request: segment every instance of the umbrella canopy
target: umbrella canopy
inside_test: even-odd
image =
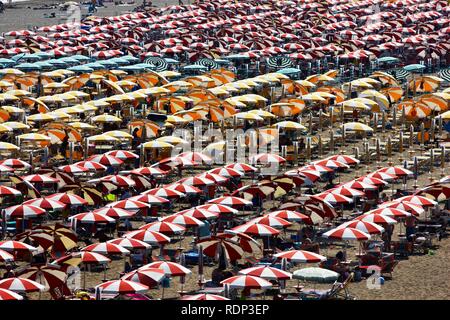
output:
[[[130,250],[134,250],[134,249],[138,250],[147,249],[151,248],[151,245],[144,242],[143,241],[131,238],[118,238],[111,240],[107,241],[107,243],[111,243],[127,249]]]
[[[170,242],[170,238],[165,235],[162,233],[155,231],[154,231],[147,229],[141,229],[139,230],[131,231],[125,234],[124,237],[137,240],[150,244],[158,245],[165,244]]]
[[[140,229],[152,231],[157,232],[159,232],[163,234],[170,235],[180,234],[184,233],[186,229],[183,226],[176,224],[164,221],[156,221],[158,222],[154,222],[141,226]]]
[[[359,230],[368,234],[380,234],[384,232],[384,228],[376,224],[370,222],[357,220],[353,220],[355,221],[350,221],[342,224],[337,227],[340,228],[348,228],[346,227],[353,228]]]
[[[332,239],[349,241],[347,240],[350,240],[365,241],[370,239],[371,237],[370,235],[357,229],[349,227],[343,227],[341,228],[336,228],[326,232],[322,235],[322,237]]]
[[[150,268],[156,268],[164,271],[165,275],[174,277],[175,276],[185,276],[191,274],[192,272],[188,269],[180,264],[174,262],[158,261],[157,262],[153,262],[142,267],[138,269],[140,270]]]
[[[268,289],[272,287],[272,285],[270,282],[259,277],[248,275],[240,275],[238,276],[234,276],[229,278],[222,281],[221,282],[222,285],[228,284],[230,288],[247,289]]]
[[[29,279],[21,278],[9,278],[1,280],[0,281],[0,288],[9,290],[15,292],[36,292],[41,291],[41,292],[45,290],[45,286],[41,285],[41,284]]]
[[[312,252],[301,250],[289,250],[291,251],[287,251],[275,254],[274,257],[281,259],[285,258],[289,261],[295,262],[308,263],[315,263],[323,261],[327,260],[326,259],[326,257],[320,255]]]
[[[195,295],[186,295],[180,298],[180,300],[221,300],[231,300],[229,299],[219,295],[211,294],[197,294]]]
[[[231,230],[234,232],[244,233],[245,234],[259,236],[274,236],[279,235],[280,231],[270,226],[258,223],[246,223],[246,224],[235,227]]]
[[[164,270],[156,268],[144,268],[146,269],[141,269],[130,272],[121,277],[121,279],[135,282],[140,283],[147,286],[151,288],[155,286],[163,280],[166,276]]]
[[[241,270],[239,273],[245,275],[249,275],[259,277],[264,279],[273,280],[286,280],[291,279],[292,275],[291,273],[275,268],[267,266],[262,266],[260,267],[253,267]]]
[[[310,267],[294,271],[292,278],[307,281],[323,283],[332,283],[338,279],[340,275],[336,272],[326,269],[314,267]]]
[[[104,242],[102,243],[96,243],[83,248],[81,251],[85,251],[103,254],[119,254],[126,255],[130,253],[130,251],[119,245],[112,243],[108,242]]]
[[[120,279],[121,280],[114,280],[105,282],[95,287],[96,289],[100,289],[102,293],[125,294],[142,293],[146,292],[149,288],[148,286],[132,281]]]
[[[0,300],[23,300],[23,296],[12,291],[6,289],[0,288]]]

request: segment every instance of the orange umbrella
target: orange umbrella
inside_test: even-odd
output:
[[[405,109],[405,114],[407,119],[412,120],[421,119],[425,118],[431,114],[432,110],[430,107],[425,104],[421,102],[417,102],[412,100],[407,100],[402,102],[397,106],[398,110],[403,111],[401,110]]]
[[[280,103],[272,104],[269,108],[269,112],[281,117],[293,116],[299,114],[303,111],[303,108],[301,108],[291,103],[287,103],[283,102],[284,103]]]
[[[9,120],[10,119],[10,115],[6,110],[0,109],[0,122],[5,122]]]
[[[170,107],[170,111],[171,113],[175,113],[184,110],[186,106],[186,100],[179,97],[163,97],[159,99],[158,99],[155,104],[158,111],[160,111],[164,110],[164,105],[169,102]]]
[[[138,137],[142,137],[143,129],[145,124],[146,134],[146,138],[150,138],[155,137],[157,136],[160,129],[160,127],[155,123],[151,121],[147,120],[134,120],[136,121],[131,121],[128,125],[128,126],[132,132],[136,128],[138,128],[137,135]]]
[[[339,103],[344,101],[346,98],[345,94],[342,89],[331,86],[321,86],[315,91],[320,92],[327,92],[336,96],[335,103]]]
[[[392,87],[386,88],[381,90],[381,93],[390,98],[391,102],[396,102],[400,100],[403,96],[403,89],[400,87],[394,86],[396,87]]]
[[[211,100],[216,100],[220,102],[214,94],[202,88],[196,88],[191,90],[185,95],[188,97],[193,100],[194,100],[194,105],[196,105],[200,103],[201,102]]]
[[[420,102],[428,106],[434,111],[441,112],[445,111],[449,109],[448,104],[446,100],[440,97],[436,96],[432,94],[427,94],[420,97],[419,96],[418,102]]]
[[[21,97],[23,104],[29,108],[34,108],[37,106],[39,112],[41,113],[45,113],[50,112],[50,110],[47,106],[46,104],[41,101],[31,97]]]
[[[308,89],[302,85],[298,83],[293,80],[289,79],[282,79],[281,82],[283,88],[287,94],[296,95],[303,95],[308,93]]]
[[[415,92],[421,93],[424,92],[433,92],[437,90],[439,86],[440,82],[444,81],[443,80],[437,77],[431,76],[423,76],[410,81],[408,85],[409,85],[410,90],[414,90],[415,87]]]

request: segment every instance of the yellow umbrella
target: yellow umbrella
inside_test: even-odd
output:
[[[93,129],[98,128],[94,126],[87,123],[81,122],[73,122],[69,123],[69,125],[76,129]]]
[[[21,122],[11,121],[3,123],[3,125],[8,127],[14,130],[23,130],[30,129],[30,126]]]
[[[334,78],[324,74],[323,75],[317,74],[316,75],[312,75],[307,77],[308,78],[304,79],[312,83],[324,82],[325,81],[330,81],[334,80]]]
[[[77,98],[86,98],[90,97],[90,95],[84,92],[80,91],[69,91],[64,94],[62,94],[63,98],[65,96],[73,96]]]
[[[174,71],[167,70],[165,71],[159,72],[158,74],[163,77],[168,78],[176,77],[181,76],[181,73]]]
[[[0,88],[9,88],[14,86],[14,84],[5,80],[1,80],[0,83]]]
[[[105,135],[111,136],[118,139],[132,139],[133,137],[132,135],[126,132],[118,130],[112,130],[114,131],[109,131],[102,134]]]
[[[136,86],[136,83],[129,80],[120,80],[122,81],[118,81],[114,83],[118,85],[121,87],[125,87],[132,88]]]
[[[437,93],[433,93],[433,95],[440,97],[447,100],[450,100],[450,91],[449,93],[441,92],[435,92]]]
[[[34,114],[27,117],[27,121],[39,122],[52,121],[56,119],[57,118],[53,115],[48,113],[41,113],[37,114]]]
[[[213,94],[217,96],[220,95],[226,95],[230,94],[227,90],[223,88],[215,87],[216,88],[211,88],[207,90],[209,91]]]
[[[290,121],[282,121],[275,124],[273,125],[278,128],[282,128],[286,130],[293,130],[306,131],[307,129],[307,128],[300,124],[296,122]]]
[[[39,142],[44,141],[50,141],[51,139],[51,138],[45,135],[36,133],[29,133],[27,134],[23,134],[18,136],[19,141],[20,140],[33,141]]]
[[[87,106],[99,107],[108,106],[111,104],[107,102],[102,99],[98,100],[92,100],[88,102],[81,104],[82,107]],[[95,108],[94,111],[96,110]]]
[[[373,100],[378,103],[379,108],[373,108],[372,111],[375,112],[380,112],[389,108],[389,101],[387,97],[383,94],[375,90],[373,90],[369,89],[362,92],[359,96],[359,97],[372,99]]]
[[[54,96],[42,96],[36,99],[39,101],[46,104],[57,103],[64,103],[65,101],[63,98],[57,95],[52,95]]]
[[[351,100],[347,100],[343,102],[339,103],[339,105],[343,105],[345,109],[346,108],[358,109],[365,110],[370,110],[371,108],[365,104],[363,102],[352,99]]]
[[[175,82],[170,82],[166,84],[165,83],[162,87],[169,90],[171,92],[175,92],[181,90],[186,90],[194,86],[192,83],[185,81],[173,81]]]
[[[165,120],[169,123],[174,124],[182,124],[188,122],[188,120],[186,120],[180,117],[172,115],[168,115],[170,116],[167,116],[167,120]]]
[[[153,141],[152,141],[144,143],[143,146],[145,149],[152,148],[160,149],[163,148],[172,148],[174,147],[172,144],[160,141],[155,141],[157,140]]]
[[[385,88],[381,90],[382,95],[383,94],[391,100],[392,102],[396,102],[400,100],[403,96],[403,89],[400,87],[388,87],[390,88]]]
[[[54,95],[55,98],[55,96],[61,99],[66,102],[67,101],[74,101],[78,100],[78,97],[71,93],[68,92],[60,94]]]
[[[276,103],[269,106],[269,110],[274,114],[281,117],[293,116],[298,114],[302,112],[304,109],[305,105],[301,106],[298,104],[291,103],[287,102],[282,102],[280,103]]]
[[[0,69],[0,74],[7,75],[25,75],[25,73],[20,70],[12,68],[7,68],[3,69]]]
[[[52,82],[54,83],[49,83],[45,85],[44,84],[44,89],[60,89],[69,88],[70,86],[66,84],[57,82]]]
[[[387,73],[379,71],[377,71],[370,75],[371,78],[374,78],[380,81],[383,85],[388,84],[394,86],[399,86],[399,85],[396,79],[391,75]]]
[[[89,137],[88,138],[89,141],[98,142],[120,142],[120,140],[119,139],[109,135],[102,134],[100,135],[96,135]]]
[[[249,111],[249,113],[253,113],[265,119],[272,118],[276,118],[276,115],[273,114],[267,111],[259,109],[257,109]]]
[[[153,141],[159,141],[168,143],[173,145],[184,144],[189,144],[189,142],[184,139],[180,138],[181,137],[171,136],[165,136],[158,138]]]
[[[310,94],[303,95],[301,98],[304,100],[309,101],[323,102],[327,100],[326,99],[319,95],[314,93],[310,93]]]
[[[365,132],[372,132],[373,130],[372,128],[367,125],[361,123],[355,122],[351,122],[349,123],[345,123],[344,126],[344,130],[346,131]]]
[[[234,117],[238,119],[248,120],[257,121],[263,121],[264,119],[256,114],[248,112],[241,112],[234,115]]]
[[[315,84],[309,81],[305,80],[296,80],[295,82],[303,86],[308,88],[312,88],[316,86]]]
[[[18,114],[26,112],[24,111],[26,110],[17,107],[11,106],[3,106],[0,108],[6,111],[11,114],[17,113]]]
[[[11,151],[18,150],[21,149],[17,146],[13,144],[5,142],[0,142],[0,151]]]
[[[111,74],[112,73],[114,75],[118,76],[122,76],[127,75],[127,72],[122,70],[109,70]]]
[[[4,125],[5,124],[0,124],[0,133],[11,132],[14,130],[8,126]]]
[[[74,114],[79,114],[84,112],[86,110],[83,110],[79,105],[77,106],[76,106],[61,108],[54,111],[61,112],[71,115]]]
[[[143,89],[137,90],[138,91],[143,93],[147,95],[162,94],[170,93],[173,92],[169,89],[163,86],[164,87],[155,87]]]
[[[46,114],[49,115],[53,117],[58,120],[59,119],[70,119],[71,117],[72,116],[64,112],[60,111],[52,111],[54,112],[50,112]]]
[[[450,111],[447,111],[443,113],[438,116],[439,117],[440,117],[444,120],[450,120]]]
[[[92,118],[92,122],[98,123],[115,122],[122,122],[122,119],[121,119],[117,117],[112,115],[105,114],[103,115],[99,115]]]
[[[147,97],[147,95],[141,92],[135,91],[134,92],[130,92],[125,94],[125,95],[130,97],[131,98],[135,100],[138,99],[146,99]]]

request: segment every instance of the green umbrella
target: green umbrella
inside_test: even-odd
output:
[[[130,61],[129,60],[118,57],[117,58],[113,58],[105,61],[110,61],[116,63],[118,65],[126,65],[130,64]]]
[[[71,58],[73,57],[67,57],[63,58],[57,59],[64,62],[68,64],[78,65],[81,62],[76,59]]]
[[[410,72],[419,71],[421,71],[426,68],[426,66],[419,64],[409,64],[411,65],[404,66],[403,69]]]
[[[57,66],[51,64],[46,61],[40,61],[33,63],[39,66],[44,69],[53,69]]]
[[[118,67],[118,64],[110,60],[101,60],[103,61],[98,61],[97,63],[102,65],[108,68],[114,68]]]
[[[75,59],[79,61],[90,61],[90,58],[86,56],[80,55],[74,55],[69,58]]]
[[[37,55],[44,58],[49,58],[54,57],[54,55],[50,53],[41,51],[41,52],[34,53]]]
[[[12,57],[11,58],[12,60],[17,61],[36,61],[41,60],[44,58],[36,54],[19,54]]]
[[[392,57],[388,56],[386,57],[382,57],[378,59],[377,60],[378,63],[394,63],[399,61],[399,59],[395,57]]]
[[[302,71],[296,68],[285,68],[277,71],[276,71],[277,73],[286,74],[284,75],[292,74],[296,74]]]
[[[17,65],[16,68],[23,71],[38,71],[42,69],[39,65],[30,63],[24,63]]]
[[[86,66],[87,65],[80,65],[76,66],[68,68],[69,71],[78,72],[88,72],[86,73],[94,71],[94,69]]]
[[[131,62],[139,62],[140,60],[140,59],[130,55],[125,55],[127,56],[122,56],[121,58]]]
[[[66,67],[69,63],[66,62],[62,60],[58,59],[50,59],[52,60],[47,60],[46,62],[53,65],[60,67]]]
[[[323,268],[313,267],[306,268],[294,271],[292,279],[295,279],[314,282],[323,283],[332,283],[339,278],[339,273]]]
[[[88,63],[83,66],[86,66],[95,70],[98,70],[105,69],[105,66],[101,64],[98,63],[98,62],[94,62],[92,63]]]

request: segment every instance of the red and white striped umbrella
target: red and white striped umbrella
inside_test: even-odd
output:
[[[185,184],[187,185],[200,187],[207,186],[215,184],[216,183],[212,180],[206,178],[198,177],[187,177],[189,178],[184,178],[176,182],[179,183]]]
[[[323,234],[322,233],[322,237],[332,239],[349,241],[347,240],[350,240],[365,241],[371,239],[370,235],[360,230],[348,227],[343,227],[345,228],[336,228],[328,231]]]
[[[123,150],[114,150],[106,153],[105,154],[105,155],[109,155],[125,161],[125,160],[138,159],[139,157],[138,155],[132,152]]]
[[[130,251],[119,245],[113,243],[107,242],[104,242],[100,243],[95,243],[85,247],[80,251],[86,251],[98,253],[103,254],[117,254],[126,255],[130,253]]]
[[[327,190],[329,193],[342,195],[348,197],[360,197],[365,196],[365,193],[356,189],[351,188],[344,186],[338,186],[338,187],[331,189]]]
[[[22,176],[21,178],[25,181],[32,183],[44,183],[42,184],[58,183],[59,181],[59,179],[57,179],[50,177],[46,175],[40,174],[31,174],[33,175]]]
[[[174,198],[178,198],[186,196],[182,193],[178,191],[164,187],[161,188],[157,188],[149,190],[143,193],[144,194],[149,194],[154,195],[165,198],[169,199]]]
[[[386,181],[389,182],[398,179],[398,177],[394,175],[385,172],[377,171],[379,172],[374,172],[367,175],[365,176],[369,178],[374,178]]]
[[[277,217],[289,221],[299,222],[303,222],[308,224],[312,223],[310,217],[304,214],[295,211],[289,210],[277,210],[279,211],[274,211],[267,214],[269,216]]]
[[[104,207],[104,208],[97,209],[93,211],[92,212],[104,215],[114,219],[127,219],[135,215],[135,212],[129,211],[124,209],[108,207]]]
[[[132,281],[125,280],[121,279],[122,280],[114,280],[105,282],[95,287],[100,289],[102,293],[119,294],[125,294],[142,293],[146,292],[149,288],[148,286]]]
[[[38,249],[32,246],[25,243],[18,241],[10,240],[6,240],[4,241],[0,241],[0,249],[8,252],[21,251],[28,251],[32,252],[33,251],[37,251]]]
[[[395,201],[386,202],[379,205],[379,208],[393,208],[403,210],[409,212],[414,215],[417,216],[421,216],[419,215],[426,211],[425,210],[422,206],[414,204],[414,203],[406,201],[401,201],[393,200]]]
[[[160,221],[172,223],[180,225],[186,227],[184,228],[195,227],[199,227],[204,226],[204,223],[198,219],[188,216],[176,214],[175,214],[168,216],[160,219]]]
[[[131,231],[125,234],[124,237],[127,238],[139,240],[149,244],[164,244],[169,243],[171,239],[162,233],[159,232],[146,229],[138,229],[140,230]]]
[[[292,225],[292,223],[288,221],[281,218],[268,215],[263,216],[255,218],[250,220],[249,223],[254,223],[263,224],[277,229],[284,228],[288,227],[288,226]]]
[[[41,292],[45,290],[45,286],[32,280],[24,278],[8,278],[6,279],[0,280],[0,288],[2,289],[6,289],[15,292],[37,292],[41,291]]]
[[[108,223],[115,222],[115,220],[114,219],[104,215],[92,212],[84,212],[86,213],[82,213],[69,217],[70,220],[75,220],[84,223]]]
[[[211,294],[197,294],[195,295],[186,295],[181,297],[180,300],[198,300],[196,301],[205,300],[211,300],[209,301],[218,300],[231,300],[227,298],[219,295]]]
[[[14,260],[14,256],[5,251],[0,249],[0,261],[7,262],[15,261]]]
[[[334,171],[334,170],[325,166],[320,165],[316,164],[312,164],[312,165],[305,166],[300,169],[299,171],[302,170],[309,170],[316,171],[322,174],[326,173],[330,173]]]
[[[159,205],[171,202],[168,199],[161,197],[149,194],[143,194],[141,195],[135,196],[127,199],[132,200],[133,200],[145,203],[152,205]]]
[[[387,224],[391,225],[399,222],[389,216],[378,214],[364,214],[355,218],[355,220],[356,220],[368,222],[384,225],[382,224]]]
[[[149,287],[154,287],[163,280],[166,276],[164,270],[156,268],[147,268],[145,269],[135,270],[124,275],[121,279],[126,280],[132,281],[146,285]]]
[[[334,155],[332,156],[327,158],[328,160],[332,160],[349,165],[353,165],[361,163],[360,162],[359,160],[353,157],[346,155]]]
[[[332,169],[347,168],[350,166],[342,162],[335,160],[327,159],[323,159],[325,160],[321,160],[313,162],[313,164],[325,166]]]
[[[125,199],[125,200],[116,201],[109,204],[110,207],[118,208],[128,210],[137,210],[144,209],[150,207],[150,205],[146,203],[134,200],[129,199]]]
[[[225,177],[240,177],[244,175],[245,174],[241,171],[236,170],[231,168],[217,168],[210,170],[207,172],[219,175]]]
[[[400,209],[392,208],[376,208],[378,209],[374,209],[367,212],[364,214],[376,214],[385,215],[390,217],[394,217],[401,218],[411,216],[411,213],[408,212]]]
[[[377,172],[384,172],[389,174],[394,175],[398,177],[411,176],[413,175],[413,172],[409,170],[402,167],[393,166],[391,167],[387,167],[377,170]]]
[[[158,261],[157,262],[153,262],[142,267],[138,269],[140,270],[150,268],[155,268],[163,270],[166,275],[171,276],[184,276],[188,275],[192,273],[189,269],[179,264],[174,262]]]
[[[15,170],[12,168],[4,165],[0,165],[0,173],[11,172],[12,172]]]
[[[265,153],[261,153],[253,156],[249,158],[249,162],[252,164],[261,164],[265,165],[274,163],[275,164],[281,164],[287,161],[286,160],[286,159],[278,155],[274,154]]]
[[[141,168],[135,169],[130,172],[130,173],[135,174],[141,174],[145,176],[150,176],[154,175],[155,176],[166,175],[168,172],[155,167],[143,167]]]
[[[377,186],[373,184],[369,184],[361,181],[352,180],[352,181],[346,183],[341,186],[343,186],[349,188],[360,190],[377,190],[378,188]]]
[[[218,218],[219,214],[219,213],[200,208],[194,207],[194,208],[183,210],[176,213],[178,215],[182,215],[195,218],[199,220],[203,220],[214,219]]]
[[[165,188],[168,189],[174,190],[184,194],[195,194],[202,193],[203,191],[196,187],[180,183],[173,183],[175,184],[166,185]]]
[[[131,250],[135,250],[135,249],[139,250],[152,248],[150,247],[152,246],[140,240],[135,239],[131,238],[117,238],[112,240],[107,241],[107,243],[111,243],[122,247]]]
[[[12,291],[5,289],[1,289],[0,287],[0,300],[23,300],[23,296]]]
[[[217,204],[206,204],[198,206],[195,208],[201,209],[205,209],[209,211],[216,212],[220,214],[235,214],[239,212],[238,210],[231,207],[227,205]]]
[[[18,205],[5,208],[4,211],[8,219],[23,218],[37,217],[38,216],[46,213],[46,210],[43,209],[32,205],[22,204],[23,205]]]
[[[225,166],[224,168],[228,168],[233,169],[237,171],[243,172],[244,174],[256,172],[257,170],[258,169],[250,165],[243,163],[233,163],[235,164],[230,164]]]
[[[110,262],[111,260],[105,256],[101,254],[93,252],[86,251],[82,251],[82,252],[73,253],[73,257],[81,258],[81,262],[87,264],[102,264]]]
[[[412,195],[408,195],[410,196],[406,196],[396,199],[396,201],[404,201],[411,202],[411,203],[425,207],[432,207],[436,205],[438,203],[435,201],[422,196]]]
[[[89,161],[97,162],[104,165],[109,166],[118,166],[124,163],[123,162],[121,159],[110,155],[103,154],[105,155],[96,155],[92,156],[87,159]]]
[[[90,170],[86,168],[75,164],[71,164],[73,165],[66,165],[58,167],[58,170],[68,173],[75,174],[87,172]]]
[[[232,207],[238,207],[250,205],[252,204],[252,202],[248,200],[239,197],[229,196],[221,196],[223,197],[216,198],[208,201],[208,203],[218,204],[225,205]]]
[[[361,177],[357,179],[354,181],[363,182],[361,183],[371,184],[379,187],[380,186],[385,186],[389,183],[383,180],[372,177]]]
[[[212,161],[211,157],[208,156],[199,152],[194,152],[188,151],[190,152],[184,152],[178,155],[177,157],[182,158],[184,158],[197,163],[202,163],[208,164],[212,162]]]
[[[324,192],[313,196],[311,196],[311,198],[320,200],[321,201],[326,201],[332,204],[352,203],[354,199],[339,194],[328,192]]]
[[[364,232],[368,234],[380,234],[384,232],[384,228],[374,223],[358,220],[354,220],[352,221],[346,222],[337,227],[340,228],[344,228],[348,227],[356,229]]]
[[[313,252],[302,250],[291,250],[287,251],[275,254],[274,257],[281,259],[285,258],[289,261],[303,263],[315,263],[323,261],[327,260],[325,259],[327,258],[323,256]]]
[[[73,206],[84,205],[88,203],[86,200],[77,195],[65,193],[58,193],[45,197],[48,199],[50,199],[58,201],[67,205]]]
[[[49,210],[61,210],[65,208],[66,206],[67,205],[59,201],[48,198],[38,198],[34,199],[28,200],[23,203],[25,205],[30,205],[44,209]]]
[[[228,284],[230,288],[249,289],[268,289],[272,287],[272,284],[268,281],[261,278],[249,275],[237,275],[239,276],[234,276],[229,278],[222,281],[221,282],[222,285]]]
[[[95,179],[95,180],[96,181],[100,181],[109,182],[119,187],[123,188],[127,188],[132,187],[136,185],[136,183],[134,180],[124,176],[120,175],[108,175],[110,176],[106,176],[99,179]],[[89,182],[94,181],[94,180],[91,180],[87,182]]]
[[[97,171],[104,171],[108,168],[106,166],[98,162],[94,161],[81,161],[74,164],[75,165],[88,169],[90,171],[96,172]]]
[[[244,269],[240,271],[239,270],[239,274],[254,276],[270,280],[288,280],[292,278],[292,274],[286,271],[278,269],[273,267],[267,266],[256,266],[258,267],[253,267]]]
[[[280,231],[274,228],[267,225],[256,223],[248,223],[232,228],[231,231],[235,233],[240,232],[246,234],[257,236],[274,236],[279,235]]]
[[[186,229],[182,226],[177,224],[172,223],[163,221],[157,221],[155,222],[149,223],[142,226],[138,229],[148,230],[150,231],[159,232],[168,235],[180,234],[184,233]]]
[[[196,176],[196,177],[204,179],[208,179],[218,184],[227,182],[230,179],[214,173],[206,172],[201,174]]]
[[[23,194],[18,190],[10,187],[4,186],[0,186],[0,197],[5,196],[18,196]]]

